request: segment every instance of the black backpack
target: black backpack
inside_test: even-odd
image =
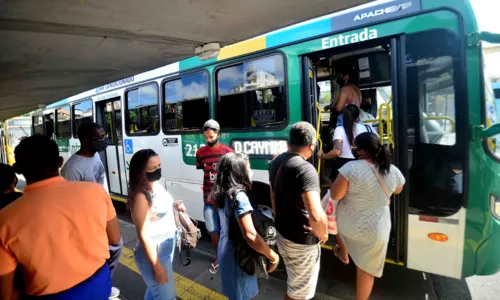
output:
[[[229,227],[229,238],[233,244],[233,252],[235,260],[242,270],[249,275],[258,277],[262,276],[268,278],[269,260],[263,255],[257,252],[247,244],[243,237],[237,220],[233,213],[235,207],[237,202],[236,197],[230,200]],[[257,232],[264,240],[268,246],[276,252],[277,252],[276,239],[276,230],[274,220],[265,215],[262,210],[257,207],[254,203],[251,203],[253,208],[252,215],[253,222]]]

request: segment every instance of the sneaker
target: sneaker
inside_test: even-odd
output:
[[[112,287],[110,297],[109,295],[109,299],[114,299],[118,298],[118,297],[120,294],[120,290],[118,288],[114,287]]]

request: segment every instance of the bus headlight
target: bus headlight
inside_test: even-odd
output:
[[[498,195],[490,194],[491,210],[492,214],[498,219],[500,219],[500,197],[496,196]]]

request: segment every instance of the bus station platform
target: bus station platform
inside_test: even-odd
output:
[[[215,258],[215,252],[211,247],[211,241],[202,228],[203,235],[196,248],[191,253],[192,260],[190,266],[184,266],[180,263],[177,250],[173,265],[178,299],[188,300],[195,299],[228,299],[222,295],[220,275],[209,274],[209,267]],[[377,300],[386,299],[429,299],[439,299],[434,293],[430,276],[426,276],[421,272],[413,271],[394,265],[386,264],[384,275],[381,279],[375,281],[375,286],[371,299]],[[135,228],[130,217],[126,215],[123,203],[115,203],[124,242],[124,246],[118,268],[113,277],[113,285],[121,290],[120,299],[135,300],[143,299],[146,287],[134,262],[133,251],[137,241],[137,236]],[[321,260],[321,270],[315,299],[329,300],[348,299],[355,299],[355,285],[356,271],[353,262],[346,267],[334,256],[331,250],[323,248]],[[260,300],[283,299],[286,292],[286,274],[284,269],[278,269],[267,279],[259,279],[259,294],[255,299]]]

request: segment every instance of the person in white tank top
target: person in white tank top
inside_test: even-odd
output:
[[[145,299],[169,300],[176,299],[174,276],[172,264],[177,237],[177,230],[173,212],[174,204],[180,210],[185,210],[181,201],[175,202],[170,194],[166,191],[161,182],[161,162],[159,157],[152,149],[144,149],[135,153],[130,162],[129,183],[129,203],[133,220],[138,234],[138,240],[135,250],[135,262],[147,286]]]

